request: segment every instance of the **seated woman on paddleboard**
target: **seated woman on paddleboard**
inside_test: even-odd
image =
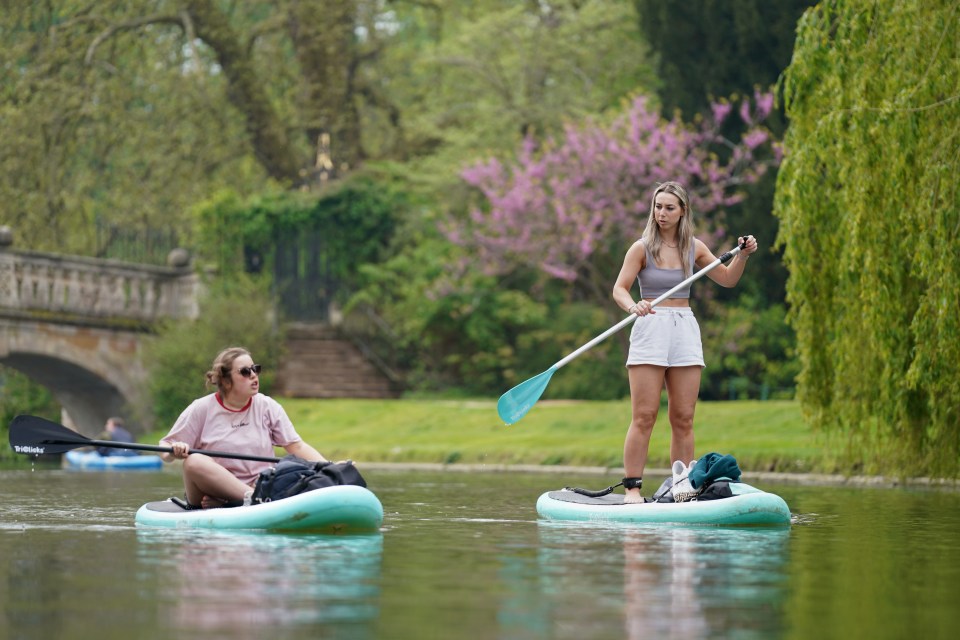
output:
[[[692,275],[694,264],[701,269],[717,259],[704,243],[694,237],[692,215],[686,190],[676,181],[659,184],[653,195],[650,212],[642,237],[628,249],[612,292],[614,301],[624,310],[639,316],[632,329],[627,363],[632,409],[632,416],[624,444],[625,503],[644,502],[640,490],[652,432],[659,411],[661,390],[666,385],[668,400],[668,415],[671,426],[670,460],[686,463],[694,459],[693,420],[704,362],[699,326],[689,305],[690,288],[684,287],[653,309],[651,302]],[[738,283],[749,257],[759,247],[753,236],[738,239],[742,249],[731,263],[714,268],[706,275],[722,287],[733,287]],[[630,291],[635,279],[640,283],[642,300],[635,302]]]
[[[260,365],[255,364],[248,351],[239,347],[231,347],[218,354],[206,376],[206,383],[218,391],[193,401],[179,417],[170,431],[160,442],[161,446],[173,448],[173,452],[160,454],[166,463],[182,458],[184,486],[188,505],[193,508],[207,508],[247,502],[261,471],[271,466],[271,462],[216,458],[199,454],[188,454],[190,449],[229,451],[264,457],[274,457],[274,446],[281,446],[289,453],[310,461],[326,461],[319,452],[301,439],[281,405],[271,398],[259,393]]]

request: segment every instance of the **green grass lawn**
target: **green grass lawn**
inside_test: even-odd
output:
[[[623,442],[630,415],[629,401],[539,401],[523,419],[509,427],[498,419],[495,400],[345,400],[289,399],[279,398],[302,437],[331,459],[351,458],[359,462],[417,462],[556,465],[621,467]],[[766,401],[700,402],[695,423],[698,456],[713,451],[735,456],[743,470],[801,472],[817,470],[820,455],[812,434],[801,418],[799,404],[794,401]],[[669,468],[669,425],[663,408],[651,442],[649,467]],[[142,440],[157,441],[166,431],[158,431]]]

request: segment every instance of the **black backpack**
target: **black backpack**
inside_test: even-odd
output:
[[[366,482],[351,461],[341,463],[308,461],[293,455],[287,455],[279,461],[277,465],[261,472],[254,489],[252,500],[255,504],[278,500],[309,491],[340,485],[354,485],[366,487]]]

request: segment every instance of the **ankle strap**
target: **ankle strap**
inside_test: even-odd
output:
[[[625,489],[638,489],[642,488],[642,477],[626,477],[622,479],[622,484]]]

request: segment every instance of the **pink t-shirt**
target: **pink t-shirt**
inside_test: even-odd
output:
[[[168,446],[177,441],[183,442],[193,449],[215,450],[271,457],[275,456],[274,445],[284,447],[302,440],[281,405],[270,397],[260,394],[253,396],[246,406],[237,412],[222,405],[218,394],[214,393],[193,401],[182,413],[170,431],[161,441],[162,446]],[[262,470],[273,465],[269,462],[213,457],[215,461],[228,470],[246,484],[254,483]]]

